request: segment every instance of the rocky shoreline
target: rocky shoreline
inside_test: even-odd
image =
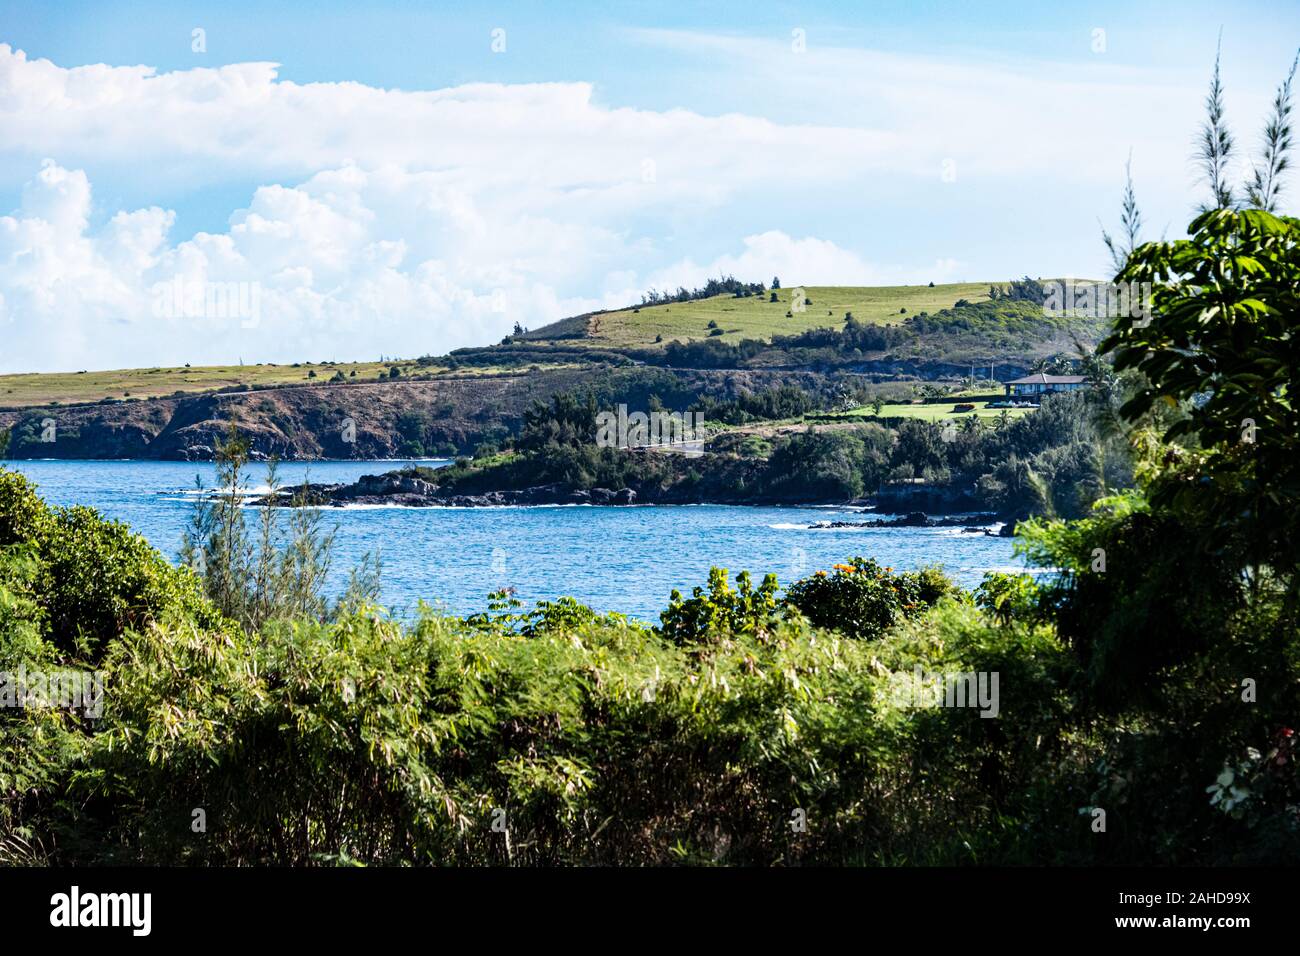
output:
[[[443,494],[437,485],[415,476],[391,473],[383,475],[365,475],[352,484],[313,484],[282,489],[274,500],[270,495],[253,498],[250,503],[255,505],[282,504],[294,496],[304,495],[307,503],[318,507],[345,507],[351,505],[383,505],[413,507],[462,507],[527,506],[566,504],[629,505],[637,503],[637,493],[628,487],[617,491],[607,489],[575,490],[559,483],[542,485],[516,490],[497,490],[476,494]]]
[[[545,484],[521,489],[497,490],[474,494],[444,494],[437,485],[415,475],[394,472],[381,475],[365,475],[352,484],[317,484],[281,489],[277,496],[266,495],[251,499],[253,505],[287,504],[290,498],[301,495],[308,504],[319,507],[376,506],[471,508],[480,507],[566,505],[626,506],[637,504],[685,504],[689,503],[764,506],[805,506],[827,502],[797,502],[754,498],[743,501],[686,501],[670,495],[645,495],[632,488],[610,489],[606,488],[574,489],[562,483]],[[839,519],[816,522],[809,526],[812,530],[853,529],[857,528],[958,527],[966,533],[994,536],[1011,536],[1015,522],[1006,522],[998,532],[986,527],[1001,520],[991,511],[934,517],[922,511],[913,511],[895,518],[882,518],[857,521]],[[858,509],[864,515],[879,506],[863,501],[841,503]]]
[[[898,528],[921,527],[925,528],[958,527],[965,533],[998,536],[1002,532],[996,532],[983,525],[995,523],[999,520],[995,514],[988,513],[941,517],[934,517],[918,511],[891,519],[878,519],[866,521],[857,521],[835,520],[816,522],[809,527],[814,530],[822,530],[871,528]],[[1008,522],[1003,527],[1013,526],[1014,522]]]

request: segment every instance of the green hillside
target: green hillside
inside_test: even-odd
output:
[[[761,367],[770,360],[789,367],[818,366],[853,360],[861,353],[886,354],[896,360],[983,364],[990,361],[1027,363],[1035,357],[1070,349],[1076,331],[1095,339],[1097,323],[1046,317],[1034,302],[989,301],[989,282],[881,287],[819,286],[780,288],[771,302],[771,289],[742,296],[727,294],[567,318],[494,344],[456,350],[446,358],[420,357],[420,343],[413,342],[408,358],[383,362],[263,364],[231,366],[190,366],[78,372],[0,375],[0,412],[56,403],[81,404],[193,394],[242,387],[261,388],[341,382],[352,384],[387,380],[394,365],[399,379],[428,378],[454,369],[456,375],[485,374],[527,366],[561,367],[625,355],[654,364],[661,361],[667,344],[694,342],[695,354],[676,357],[680,368]],[[878,341],[785,343],[774,358],[750,355],[756,342],[822,329],[844,330],[846,314],[852,313],[860,328],[879,329],[886,337]],[[749,340],[744,356],[717,356],[744,340]]]
[[[743,338],[770,339],[773,335],[798,333],[813,328],[842,327],[846,311],[865,323],[890,324],[922,311],[933,312],[953,306],[959,299],[974,302],[988,299],[989,282],[879,287],[819,286],[801,287],[810,303],[797,312],[793,286],[776,290],[777,302],[769,301],[770,293],[740,298],[727,294],[685,302],[673,302],[592,315],[585,319],[585,338],[582,319],[566,319],[526,334],[527,341],[563,339],[597,348],[627,348],[710,337],[716,329],[708,324],[714,321],[723,341],[737,341]]]
[[[960,422],[972,417],[985,421],[995,420],[1005,414],[1009,419],[1020,418],[1034,410],[1029,408],[1003,408],[989,407],[988,399],[968,402],[975,407],[971,412],[955,412],[955,405],[965,400],[955,396],[952,402],[936,403],[885,403],[878,414],[870,405],[829,417],[843,418],[849,420],[875,417],[915,419],[930,422],[953,420]]]
[[[164,397],[179,392],[194,394],[243,385],[255,387],[322,383],[341,373],[348,382],[374,381],[396,364],[407,374],[417,370],[412,362],[314,363],[163,367],[75,372],[10,374],[0,375],[0,408],[19,408],[53,403],[76,404],[115,399]]]

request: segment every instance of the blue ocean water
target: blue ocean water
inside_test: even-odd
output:
[[[333,591],[342,590],[349,570],[368,552],[377,552],[383,560],[383,601],[396,615],[410,614],[420,599],[462,614],[485,609],[488,592],[511,586],[525,603],[570,595],[599,610],[616,610],[655,623],[673,587],[685,592],[705,582],[711,565],[752,572],[757,582],[769,570],[784,584],[855,555],[874,558],[899,570],[939,563],[960,584],[973,588],[986,571],[1021,569],[1009,539],[962,533],[960,528],[812,529],[810,524],[840,518],[866,520],[842,508],[786,508],[701,505],[697,506],[438,508],[363,507],[326,510],[326,521],[336,525],[336,556],[330,579]],[[208,488],[215,482],[212,464],[133,461],[22,461],[3,464],[29,476],[50,503],[91,505],[107,517],[124,521],[174,561],[192,508],[196,474]],[[348,481],[397,468],[401,462],[348,462],[281,463],[280,483]],[[255,465],[249,474],[251,486],[264,484],[263,470]]]

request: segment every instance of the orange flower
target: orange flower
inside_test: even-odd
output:
[[[853,573],[857,570],[853,565],[839,564],[833,565],[834,569],[838,570],[844,573]]]

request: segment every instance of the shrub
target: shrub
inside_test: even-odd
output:
[[[869,639],[878,637],[889,628],[918,614],[955,589],[937,567],[911,573],[894,573],[891,567],[883,567],[874,559],[856,557],[845,564],[837,564],[831,573],[821,571],[792,585],[786,592],[785,603],[796,608],[814,624],[839,630],[851,637]]]
[[[1010,574],[998,572],[986,573],[975,595],[975,604],[990,615],[1000,624],[1006,625],[1014,621],[1027,621],[1035,618],[1040,595],[1031,575],[1023,574]]]
[[[22,474],[0,467],[0,547],[20,543],[32,542],[50,519],[48,508],[37,494],[35,485]]]
[[[187,620],[218,629],[222,624],[221,616],[201,597],[195,577],[186,569],[174,568],[144,540],[121,523],[108,521],[88,507],[47,508],[24,476],[0,469],[0,547],[16,543],[28,545],[37,564],[34,600],[40,609],[43,635],[67,659],[99,660],[107,643],[130,629],[138,629],[160,620]]]
[[[692,643],[707,639],[716,640],[747,630],[751,631],[762,628],[777,608],[775,596],[779,586],[775,575],[768,574],[758,588],[754,590],[748,571],[742,571],[737,577],[737,589],[729,587],[727,570],[715,567],[710,570],[707,591],[697,585],[689,599],[684,599],[676,588],[672,591],[668,608],[661,615],[661,633],[668,640],[677,644]]]

